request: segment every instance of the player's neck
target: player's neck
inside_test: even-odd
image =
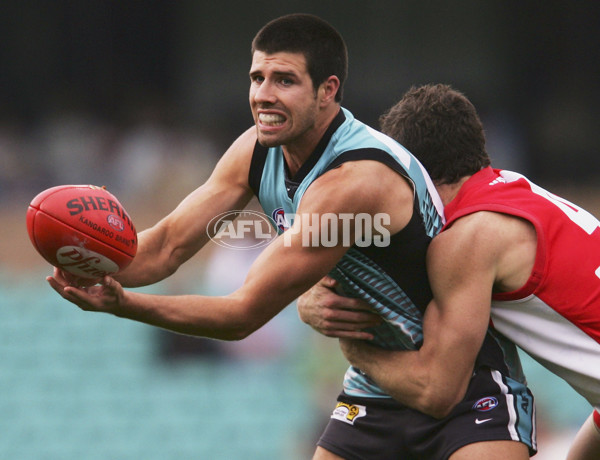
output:
[[[472,176],[465,176],[456,182],[449,184],[436,184],[436,188],[444,206],[445,207],[455,198],[463,184]]]
[[[283,145],[283,150],[290,177],[294,177],[297,172],[313,153],[319,143],[332,122],[340,110],[339,104],[334,104],[327,108],[317,119],[312,129],[300,138],[296,139],[293,143]]]

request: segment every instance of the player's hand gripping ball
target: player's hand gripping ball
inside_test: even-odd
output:
[[[137,249],[137,233],[130,217],[116,198],[103,187],[88,185],[64,185],[50,188],[37,195],[29,205],[26,219],[29,236],[36,250],[52,265],[82,278],[93,279],[116,273],[129,265],[135,256]]]

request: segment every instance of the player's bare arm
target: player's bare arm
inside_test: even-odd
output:
[[[437,417],[446,416],[458,401],[463,398],[473,371],[474,362],[483,342],[489,321],[491,291],[495,274],[495,259],[488,251],[491,245],[497,244],[494,231],[490,234],[478,226],[469,225],[468,219],[433,239],[428,250],[427,261],[428,274],[435,299],[427,307],[423,325],[424,343],[417,353],[404,353],[405,364],[410,371],[404,372],[389,380],[391,394],[418,409]],[[406,384],[400,384],[403,378]]]
[[[230,147],[218,163],[207,182],[191,193],[168,215],[152,227],[140,233],[137,255],[131,265],[115,277],[122,285],[131,287],[152,284],[173,274],[179,266],[200,250],[208,240],[206,226],[211,219],[220,213],[234,209],[243,209],[253,195],[248,183],[248,174],[251,157],[256,140],[256,131],[253,126],[240,136]]]
[[[308,247],[303,244],[301,232],[292,232],[291,240],[287,245],[283,235],[277,238],[258,258],[253,265],[243,286],[232,294],[224,297],[189,296],[157,296],[123,290],[120,284],[112,278],[106,278],[101,285],[85,290],[62,285],[55,279],[49,280],[53,288],[68,300],[85,310],[101,311],[182,333],[228,340],[237,340],[245,337],[263,325],[298,296],[325,275],[349,248],[340,243],[332,247]],[[412,191],[405,180],[385,166],[375,162],[362,162],[361,166],[347,164],[329,172],[313,183],[304,196],[298,214],[352,213],[357,214],[373,208],[377,213],[403,209],[392,217],[390,228],[392,233],[407,224],[412,212]],[[364,177],[374,177],[364,173],[365,168],[375,168],[380,179],[377,184],[368,184]],[[388,193],[392,184],[399,190],[393,194]],[[384,183],[390,181],[389,186]]]
[[[480,212],[459,219],[453,227],[434,238],[428,252],[428,270],[435,300],[428,305],[424,319],[424,344],[418,352],[387,352],[356,341],[343,341],[342,348],[351,362],[372,377],[396,399],[414,408],[436,417],[446,416],[454,405],[463,398],[471,376],[476,356],[481,346],[489,322],[491,293],[494,285],[503,284],[504,288],[517,289],[525,283],[532,268],[536,242],[535,233],[530,225],[519,219],[495,213]],[[531,258],[523,258],[524,253],[531,254]]]

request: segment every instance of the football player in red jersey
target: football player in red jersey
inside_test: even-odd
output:
[[[433,180],[445,206],[446,224],[442,232],[434,238],[428,250],[427,265],[434,296],[424,316],[424,344],[418,352],[389,352],[371,346],[363,340],[371,337],[362,329],[370,317],[365,304],[334,294],[335,282],[328,278],[301,298],[298,304],[301,318],[325,335],[342,338],[342,347],[349,361],[376,381],[400,402],[433,415],[448,413],[463,394],[470,379],[477,348],[473,346],[491,321],[495,328],[550,370],[564,379],[594,406],[594,411],[581,428],[570,450],[569,460],[600,459],[600,248],[600,222],[588,212],[532,183],[518,173],[492,169],[486,152],[483,128],[474,107],[464,95],[445,85],[426,85],[411,90],[381,118],[382,131],[399,141],[423,163]]]

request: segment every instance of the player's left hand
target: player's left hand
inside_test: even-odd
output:
[[[75,286],[66,278],[61,270],[55,268],[54,275],[46,278],[51,287],[60,295],[65,299],[73,303],[83,310],[88,311],[94,311],[112,313],[116,313],[123,302],[124,295],[124,291],[121,285],[111,277],[107,276],[101,279],[99,283],[91,286]]]
[[[297,300],[297,307],[301,320],[323,335],[336,338],[346,338],[366,340],[372,339],[373,335],[363,330],[374,326],[382,321],[381,317],[374,313],[366,303],[358,299],[341,296],[334,291],[337,284],[335,280],[329,277],[325,277]]]

